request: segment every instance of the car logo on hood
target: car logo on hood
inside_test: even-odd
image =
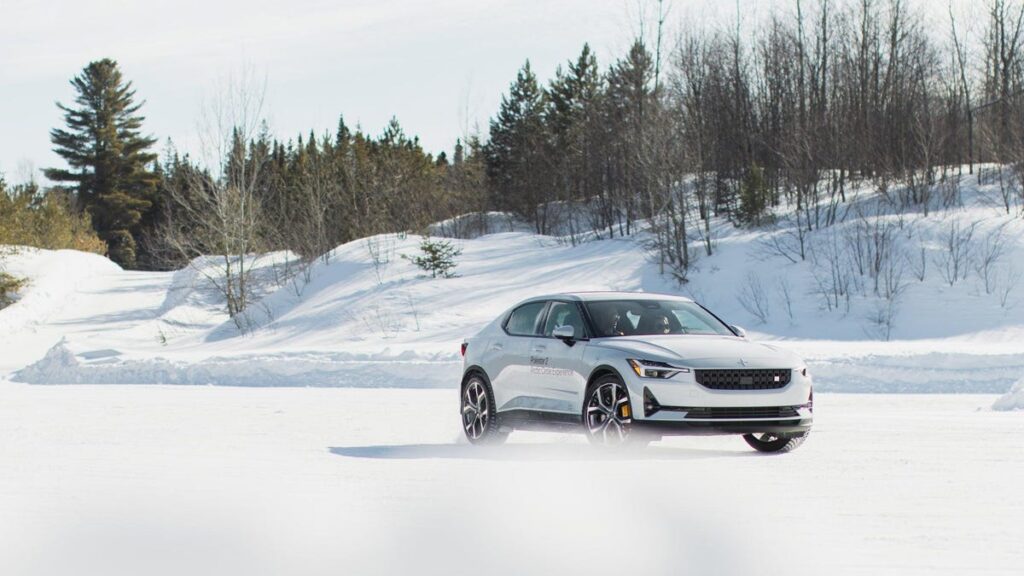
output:
[[[740,359],[738,363],[741,366],[747,366],[747,364],[744,359]]]

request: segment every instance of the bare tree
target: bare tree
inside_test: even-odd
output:
[[[741,307],[755,318],[762,324],[766,324],[770,316],[770,298],[759,276],[752,272],[748,272],[736,298]]]
[[[867,317],[868,323],[868,329],[864,331],[870,336],[886,341],[890,341],[899,309],[899,303],[897,298],[892,299],[885,299],[877,302]]]
[[[815,282],[815,293],[821,297],[828,311],[838,310],[842,307],[847,314],[850,310],[853,276],[841,241],[838,234],[832,229],[826,229],[823,242],[812,244],[809,251],[812,276]]]
[[[959,220],[954,220],[950,225],[949,229],[942,237],[943,249],[935,258],[935,264],[943,278],[951,287],[959,280],[966,279],[974,246],[972,241],[977,225],[977,221],[966,227],[962,226]]]
[[[259,190],[263,170],[269,159],[269,151],[265,145],[267,130],[262,118],[266,82],[258,80],[249,69],[237,77],[229,77],[216,97],[205,105],[200,135],[206,166],[187,170],[187,176],[168,185],[167,194],[170,206],[168,219],[162,228],[165,243],[183,257],[188,259],[225,299],[228,314],[240,328],[246,327],[243,316],[254,294],[253,275],[262,251],[263,211]]]
[[[1000,302],[1000,306],[1004,309],[1008,309],[1017,303],[1010,299],[1012,295],[1017,294],[1018,286],[1022,278],[1022,272],[1009,265],[998,275],[997,288],[997,293]]]
[[[917,253],[907,253],[906,258],[908,266],[915,279],[922,283],[925,279],[927,274],[927,249],[923,244],[919,244]]]
[[[777,290],[780,297],[784,305],[789,321],[792,323],[795,319],[793,308],[793,297],[791,284],[786,276],[781,276],[778,281]]]
[[[980,244],[976,252],[974,260],[974,269],[982,283],[986,294],[991,295],[996,288],[996,264],[1002,257],[1005,245],[1004,231],[1005,227],[1004,223],[988,233]]]

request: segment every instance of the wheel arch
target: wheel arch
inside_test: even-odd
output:
[[[625,385],[625,380],[620,372],[615,368],[607,364],[603,364],[594,368],[588,378],[586,387],[587,391],[599,378],[609,375],[617,376]]]
[[[491,382],[485,370],[478,365],[471,365],[464,370],[460,386],[460,390],[465,387],[470,377],[474,375],[477,375],[484,379],[488,386],[491,386]]]

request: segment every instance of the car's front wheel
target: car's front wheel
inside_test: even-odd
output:
[[[783,436],[770,433],[747,434],[742,437],[751,447],[760,452],[767,453],[785,453],[796,449],[804,442],[809,434],[809,432],[804,432],[797,435]]]
[[[500,444],[506,440],[508,434],[500,432],[500,426],[495,409],[494,396],[489,383],[477,374],[473,374],[467,379],[463,388],[461,403],[461,409],[463,429],[468,441],[474,444]]]
[[[583,419],[588,439],[594,444],[606,447],[616,447],[626,445],[646,444],[643,438],[632,432],[632,411],[628,392],[622,380],[613,374],[599,379],[588,388],[584,410]]]

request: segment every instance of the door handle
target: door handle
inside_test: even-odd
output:
[[[499,343],[495,343],[491,345],[491,350],[498,351],[503,350],[503,344]]]
[[[535,345],[533,349],[534,352],[542,352],[546,351],[546,345]]]

